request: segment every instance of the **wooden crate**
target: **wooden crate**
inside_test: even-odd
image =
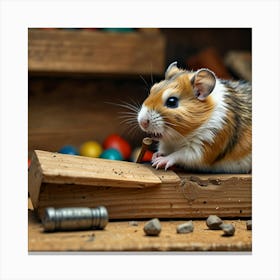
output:
[[[128,75],[135,74],[162,74],[165,66],[165,41],[164,36],[159,33],[138,32],[124,33],[116,33],[97,31],[74,31],[57,29],[53,30],[29,29],[28,36],[28,68],[30,72],[57,73],[79,73],[102,74],[124,74]]]
[[[114,161],[59,154],[43,151],[35,151],[32,158],[32,162],[29,171],[29,192],[34,208],[42,218],[45,207],[95,207],[102,204],[108,209],[110,219],[135,219],[156,217],[161,218],[205,218],[211,214],[215,214],[221,217],[231,218],[250,217],[252,213],[252,179],[250,174],[200,174],[178,173],[171,171],[156,170],[146,165],[127,162]]]

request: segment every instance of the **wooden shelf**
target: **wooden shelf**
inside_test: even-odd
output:
[[[162,75],[165,65],[165,38],[161,33],[147,32],[116,33],[112,32],[80,30],[82,31],[74,31],[58,29],[51,30],[33,29],[29,29],[28,34],[28,68],[30,73],[63,73],[99,74],[136,75],[148,75],[155,74]]]

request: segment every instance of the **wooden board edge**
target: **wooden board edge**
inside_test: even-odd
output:
[[[172,185],[170,186],[175,186],[181,183],[181,179],[180,176],[173,171],[172,170],[168,170],[166,171],[162,169],[156,169],[150,165],[147,165],[147,168],[156,176],[161,180],[161,186],[167,186]]]
[[[42,171],[39,160],[36,151],[36,149],[33,153],[31,160],[31,164],[28,171],[28,190],[32,204],[35,209],[38,208],[39,204],[40,189],[42,181],[43,175],[42,176]]]
[[[41,165],[42,183],[64,184],[68,184],[109,187],[126,188],[138,188],[159,187],[165,181],[156,174],[147,166],[142,164],[123,161],[120,162],[106,159],[85,157],[83,156],[71,155],[67,155],[45,151],[40,150],[36,150],[37,158]],[[109,168],[104,168],[103,174],[106,170],[106,176],[100,177],[94,177],[89,168],[90,167],[96,174],[101,173],[97,170],[93,170],[95,165],[103,165]],[[140,174],[144,172],[149,178],[143,176],[138,178],[132,177],[126,175],[126,170],[131,171],[127,173],[135,173],[140,172]],[[73,166],[81,166],[83,165],[88,166],[86,173],[81,170],[75,172]],[[61,163],[63,167],[56,170],[55,166],[60,167]],[[174,173],[173,177],[178,180],[178,176]],[[52,160],[54,163],[49,164]],[[70,168],[64,168],[66,167],[72,167]]]

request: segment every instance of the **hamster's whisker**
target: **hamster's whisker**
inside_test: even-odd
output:
[[[150,87],[148,83],[143,76],[139,74],[140,79],[141,78],[145,85],[147,91],[149,92],[150,91]]]
[[[128,131],[126,128],[126,133],[128,134],[133,138],[140,134],[141,132],[141,130],[140,130],[138,125],[136,125],[128,127]]]
[[[136,108],[140,109],[142,105],[138,100],[133,99],[130,97],[128,97],[130,102],[129,103],[124,101],[123,103],[126,104],[131,105]]]
[[[137,113],[138,113],[141,107],[141,105],[139,104],[134,104],[122,101],[123,102],[118,103],[108,102],[105,103],[112,105],[127,109],[130,111]]]
[[[131,118],[126,118],[128,117],[124,118],[120,117],[118,118],[120,123],[122,124],[123,123],[129,123],[133,124],[138,125],[138,123],[135,119]]]
[[[135,105],[131,104],[119,104],[119,107],[126,108],[124,109],[129,109],[129,110],[134,112],[137,113],[138,112],[140,108]]]
[[[118,118],[129,118],[137,120],[137,115],[135,113],[129,112],[119,112],[118,114]]]
[[[161,121],[161,118],[153,118],[152,121],[154,123],[158,123],[158,125]]]
[[[133,112],[119,112],[119,116],[120,115],[119,117],[134,117],[136,119],[137,119],[137,115]]]
[[[184,136],[172,127],[170,126],[165,126],[165,131],[170,137],[170,139],[178,141],[178,142],[184,139]]]
[[[120,124],[129,124],[133,125],[138,126],[138,124],[137,120],[131,117],[124,117],[120,116],[119,118],[120,120]]]
[[[136,104],[132,99],[130,103],[127,102],[123,102],[115,105],[122,108],[127,109],[127,111],[122,111],[118,112],[119,116],[118,117],[119,120],[121,125],[125,125],[126,129],[129,128],[131,133],[132,132],[140,127],[138,127],[137,115],[139,111],[141,106],[140,104]]]
[[[127,130],[128,129],[139,129],[138,124],[139,123],[137,123],[133,120],[129,120],[125,119],[121,121],[120,120],[120,124],[125,126]]]
[[[130,124],[137,125],[137,124],[134,120],[130,119],[124,119],[120,121],[120,124]]]
[[[153,85],[154,84],[153,73],[153,67],[152,63],[150,63],[151,73],[151,84]]]
[[[177,127],[178,125],[177,124],[165,121],[165,124],[171,127]]]
[[[172,141],[173,143],[175,138],[176,140],[176,137],[174,137],[174,133],[170,131],[166,130],[168,131],[165,131],[165,136],[167,140],[168,141]]]
[[[175,126],[175,127],[178,125],[173,122],[171,122],[167,121],[167,118],[164,114],[162,117],[165,124],[169,126]]]
[[[137,128],[138,127],[137,114],[136,112],[132,111],[120,111],[119,114],[118,119],[120,120],[120,124],[123,125],[125,125],[127,127],[131,127],[133,126]]]

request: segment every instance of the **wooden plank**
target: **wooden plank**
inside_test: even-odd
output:
[[[162,34],[150,34],[138,32],[126,33],[97,32],[87,31],[49,30],[29,29],[28,36],[28,65],[29,71],[50,72],[57,72],[111,74],[162,74],[164,70],[165,46],[165,40]]]
[[[115,161],[97,158],[93,158],[80,156],[75,156],[64,154],[41,151],[38,150],[34,152],[40,164],[40,170],[42,174],[42,183],[67,184],[85,185],[96,186],[105,186],[125,188],[138,188],[159,186],[162,182],[151,170],[143,165],[130,162],[120,161]],[[179,177],[174,173],[172,172],[174,178],[179,181]]]
[[[110,219],[125,219],[148,218],[158,217],[159,218],[204,218],[211,214],[215,214],[224,217],[250,217],[252,213],[251,204],[251,177],[238,178],[235,176],[217,176],[209,175],[207,180],[211,181],[216,180],[220,181],[220,185],[210,183],[206,186],[201,186],[184,176],[181,183],[168,184],[153,188],[144,188],[140,189],[132,188],[98,187],[91,187],[79,185],[43,184],[40,197],[39,215],[43,215],[45,207],[51,206],[56,207],[66,207],[77,206],[94,207],[101,205],[107,207]]]
[[[64,251],[245,251],[249,252],[252,251],[252,231],[246,230],[246,220],[225,220],[226,223],[233,223],[236,229],[235,235],[231,237],[226,237],[222,236],[222,231],[212,231],[207,228],[204,220],[193,220],[194,232],[187,234],[176,234],[176,227],[187,220],[161,221],[162,231],[158,237],[148,237],[144,235],[143,227],[146,220],[138,221],[138,226],[131,226],[128,221],[110,221],[104,230],[94,230],[61,232],[56,232],[48,234],[44,233],[42,225],[38,220],[33,211],[29,211],[28,240],[28,248],[29,252]]]
[[[101,205],[107,207],[110,219],[128,219],[157,217],[162,218],[204,218],[211,214],[215,214],[224,217],[250,217],[252,213],[252,179],[251,174],[202,174],[176,173],[172,171],[157,170],[145,165],[126,162],[119,162],[53,153],[42,151],[34,151],[37,158],[34,163],[36,170],[32,162],[28,180],[32,183],[32,177],[38,174],[34,182],[29,185],[30,196],[34,206],[38,211],[40,218],[44,213],[44,209],[49,206],[56,207],[70,207],[74,206],[94,207]]]

